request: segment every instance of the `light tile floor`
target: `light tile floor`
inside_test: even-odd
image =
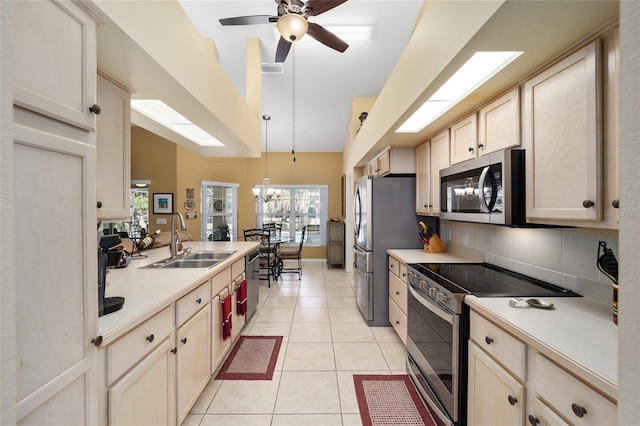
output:
[[[301,281],[296,274],[285,274],[268,289],[265,281],[261,282],[258,310],[241,333],[247,335],[283,335],[283,341],[273,379],[269,381],[237,381],[211,380],[183,424],[189,426],[226,425],[270,425],[274,426],[293,425],[331,426],[336,425],[361,425],[360,417],[352,378],[353,374],[406,374],[404,346],[392,327],[367,327],[357,307],[350,277],[343,269],[328,269],[325,263],[305,262]]]

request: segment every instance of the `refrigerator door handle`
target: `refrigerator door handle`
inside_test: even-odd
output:
[[[355,253],[363,256],[367,256],[366,255],[367,252],[359,247],[360,246],[354,245],[353,248],[354,252],[357,252]]]

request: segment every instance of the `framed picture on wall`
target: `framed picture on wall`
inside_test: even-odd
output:
[[[153,214],[173,214],[173,193],[153,193]]]

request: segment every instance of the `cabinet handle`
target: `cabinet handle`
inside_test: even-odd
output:
[[[196,299],[196,303],[199,304],[203,303],[202,302],[202,300],[203,299],[200,298]]]
[[[509,395],[508,398],[508,402],[513,406],[518,402],[517,398],[516,398],[511,395]]]
[[[478,144],[478,148],[481,149],[485,146],[482,144]]]
[[[101,201],[97,201],[97,208],[101,208],[103,204]]]
[[[396,320],[395,322],[396,324],[400,324],[400,322]]]
[[[398,291],[395,292],[397,296],[398,295],[401,293]]]
[[[408,274],[404,273],[403,272],[402,277],[406,277],[407,275]]]
[[[489,344],[493,343],[494,340],[491,338],[487,336],[486,335],[485,340],[486,344],[491,345]]]
[[[468,151],[471,152],[475,151],[474,150],[474,148],[472,147],[468,147]]]
[[[101,109],[99,105],[95,104],[93,104],[89,109],[89,111],[97,115],[98,115],[101,113]]]
[[[612,202],[612,207],[617,208],[615,209],[619,208],[619,199],[614,199]]]
[[[170,351],[172,354],[176,354],[177,352],[177,348],[175,347],[170,350]]]
[[[390,264],[390,268],[393,268],[394,266],[394,264]]]
[[[587,414],[587,410],[583,407],[575,403],[572,403],[571,407],[573,412],[576,416],[580,418],[584,417],[585,414]]]
[[[427,206],[430,208],[432,208],[434,206],[430,204],[430,205]]]
[[[594,202],[590,200],[584,200],[583,203],[582,202],[584,208],[589,208],[594,206]]]
[[[182,340],[181,338],[181,343],[184,344],[188,343],[187,342],[187,338],[185,336]]]
[[[428,208],[428,205],[426,204],[423,205],[424,208]]]
[[[154,335],[152,334],[148,336],[147,335],[146,339],[149,343],[153,342],[154,339]]]
[[[100,346],[103,340],[103,337],[100,335],[93,338],[92,338],[90,342],[96,346]]]
[[[529,415],[528,418],[529,423],[533,426],[535,426],[540,423],[540,420],[536,417],[532,415]]]

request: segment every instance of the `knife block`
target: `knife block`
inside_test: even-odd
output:
[[[423,246],[425,252],[430,253],[443,253],[447,251],[443,243],[440,239],[437,234],[434,233],[430,239],[428,243]]]

